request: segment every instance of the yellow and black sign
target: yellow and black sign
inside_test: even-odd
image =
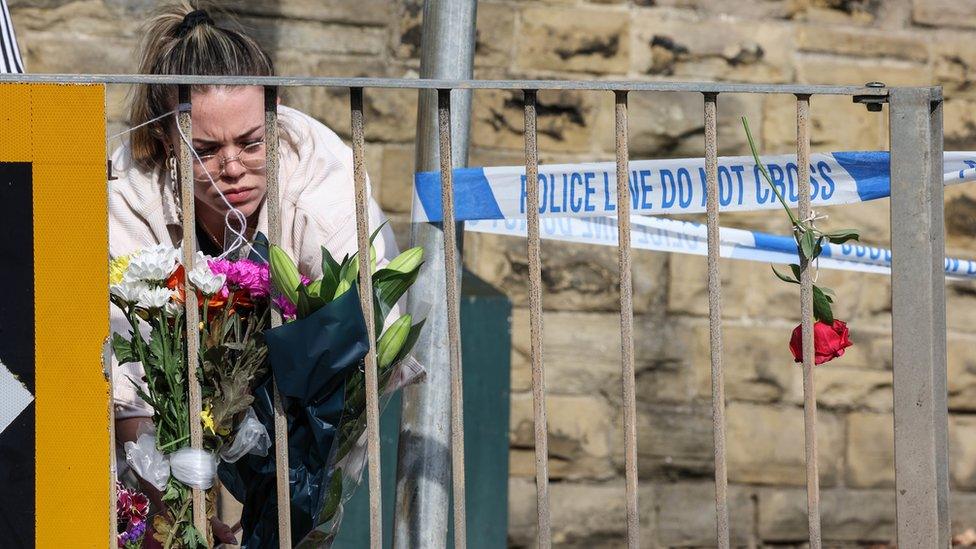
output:
[[[5,294],[0,301],[0,373],[20,383],[0,383],[0,390],[30,391],[34,400],[11,416],[0,436],[0,547],[106,547],[115,536],[110,515],[110,390],[102,369],[102,344],[108,333],[107,271],[108,255],[104,87],[87,85],[0,84],[0,286]]]

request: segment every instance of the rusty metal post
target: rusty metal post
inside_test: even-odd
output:
[[[411,243],[424,247],[426,260],[420,276],[408,295],[408,311],[416,316],[427,313],[427,324],[414,349],[415,356],[427,369],[427,382],[405,388],[399,443],[394,535],[394,547],[398,549],[427,548],[438,549],[446,546],[450,478],[451,384],[451,363],[448,336],[443,223],[413,223],[411,230]],[[476,0],[426,0],[424,8],[420,74],[422,78],[468,79],[472,77],[475,38]],[[419,94],[415,171],[439,170],[438,99],[436,90],[422,90]],[[452,167],[467,165],[467,157],[471,95],[469,90],[458,90],[454,95],[451,111]],[[459,277],[463,231],[457,230],[455,266]]]
[[[728,483],[726,461],[726,433],[724,371],[722,359],[722,318],[721,279],[719,271],[720,244],[719,223],[719,189],[717,171],[717,94],[707,92],[704,96],[705,159],[707,187],[706,209],[707,213],[707,268],[712,396],[712,408],[715,478],[716,532],[718,549],[728,549],[730,545],[728,498]]]
[[[351,104],[351,116],[358,248],[359,258],[359,285],[361,304],[370,340],[370,346],[365,359],[366,414],[370,520],[370,548],[383,549],[382,498],[381,494],[379,422],[379,401],[378,392],[373,291],[370,255],[369,194],[366,178],[364,133],[365,125],[363,110],[363,88],[352,88],[350,92]]]
[[[202,425],[199,419],[202,408],[202,396],[197,371],[200,338],[198,325],[200,321],[196,292],[187,291],[185,301],[187,376],[187,382],[189,390],[189,415],[191,448],[202,449]],[[182,245],[182,262],[187,273],[193,269],[196,247],[193,159],[189,144],[181,138],[179,146],[179,171],[183,226]],[[191,96],[191,87],[181,84],[178,88],[178,101],[180,105],[177,120],[181,133],[192,141]],[[207,519],[205,491],[193,487],[192,492],[192,510],[194,526],[202,536],[207,536],[209,523]]]
[[[273,383],[274,438],[276,477],[276,492],[279,545],[280,549],[287,549],[291,547],[290,502],[289,458],[287,429],[287,420],[277,385]],[[279,136],[277,118],[277,88],[268,85],[265,89],[265,129],[268,227],[270,245],[281,245],[281,233],[279,179]],[[281,326],[282,319],[279,311],[272,307],[271,316],[271,327]]]
[[[817,410],[816,393],[814,379],[814,359],[813,274],[809,261],[804,260],[800,261],[800,308],[801,314],[804,410],[805,449],[808,523],[810,549],[821,549],[821,525],[818,450],[816,422]],[[811,212],[810,179],[809,171],[810,139],[809,119],[810,95],[797,95],[797,143],[798,187],[799,198],[798,205],[798,215],[801,220],[809,217]]]
[[[633,331],[633,293],[631,247],[630,196],[628,181],[629,173],[628,116],[627,91],[616,91],[615,96],[615,139],[618,218],[618,261],[620,297],[622,392],[622,403],[624,415],[625,471],[628,548],[639,549],[640,520],[638,502],[637,442],[636,425],[636,390]]]
[[[537,543],[539,548],[546,549],[551,546],[551,530],[549,500],[547,416],[545,394],[545,377],[543,361],[543,327],[540,230],[537,129],[537,92],[533,90],[524,90],[524,121],[527,203],[527,256],[529,267],[529,292],[532,381],[537,502]]]

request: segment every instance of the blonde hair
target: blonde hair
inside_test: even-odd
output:
[[[263,76],[274,76],[273,62],[257,42],[240,29],[216,24],[206,12],[199,11],[195,3],[184,0],[180,3],[161,8],[145,25],[139,73],[156,75]],[[175,108],[177,101],[177,87],[173,85],[141,84],[135,87],[130,100],[128,122],[132,128],[159,117]],[[168,153],[164,141],[170,118],[163,119],[133,130],[130,143],[133,162],[141,169],[152,172],[162,166]],[[192,91],[204,91],[214,86],[194,85]]]

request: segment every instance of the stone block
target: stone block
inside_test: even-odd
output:
[[[714,483],[709,482],[682,482],[656,485],[658,534],[657,540],[661,547],[712,547],[715,543],[715,494]],[[749,543],[754,529],[755,506],[752,495],[753,489],[747,487],[731,486],[728,494],[729,514],[732,547],[742,547]]]
[[[932,85],[932,70],[926,65],[912,62],[879,59],[857,58],[839,58],[831,56],[806,54],[797,56],[797,81],[803,83],[833,85],[860,85],[872,81],[882,81],[890,87],[899,86],[917,86]],[[850,98],[844,98],[849,102]]]
[[[409,213],[412,207],[413,195],[413,179],[415,160],[415,151],[411,145],[404,145],[390,144],[383,147],[384,152],[380,172],[380,176],[382,180],[382,189],[380,195],[380,204],[385,212]]]
[[[931,47],[931,54],[935,81],[941,83],[948,99],[955,99],[961,97],[973,97],[974,93],[973,81],[976,80],[976,51],[971,46],[971,34],[962,32],[955,32],[941,28],[938,32],[938,39],[933,41]],[[948,114],[944,113],[945,124],[950,122]]]
[[[516,38],[516,66],[522,70],[560,71],[596,74],[622,74],[628,72],[630,55],[630,18],[627,12],[598,9],[543,7],[528,7],[520,12],[521,29]]]
[[[612,96],[583,91],[565,90],[544,90],[539,92],[537,99],[537,125],[538,145],[539,151],[582,152],[611,148],[614,136],[611,118],[613,106]],[[524,151],[524,100],[521,92],[501,90],[477,90],[472,97],[471,143],[475,146],[509,149]],[[524,165],[524,158],[517,163]]]
[[[242,24],[247,25],[252,36],[272,52],[283,50],[294,50],[310,55],[336,54],[355,55],[378,55],[383,52],[386,44],[386,29],[379,27],[365,27],[315,21],[284,18],[269,19],[263,18],[241,17]]]
[[[837,362],[817,369],[816,373],[817,399],[820,406],[830,409],[847,410],[866,410],[888,412],[892,411],[893,394],[892,375],[891,371],[881,371],[858,369],[845,367],[843,358]]]
[[[546,241],[542,245],[542,263],[543,307],[550,310],[619,311],[619,280],[617,272],[617,251],[614,247]],[[503,288],[516,306],[527,306],[528,270],[525,239],[491,235],[480,235],[477,255],[468,258],[468,265],[476,274],[497,287]],[[660,308],[666,294],[667,256],[659,253],[642,252],[633,254],[634,276],[634,313],[639,314]]]
[[[793,77],[791,53],[794,48],[792,30],[785,24],[751,21],[747,24],[730,18],[707,18],[687,12],[650,10],[638,13],[634,18],[632,70],[642,74],[673,77],[684,80],[729,80],[770,83],[791,81]]]
[[[969,284],[951,282],[946,285],[947,317],[947,325],[950,330],[959,330],[965,332],[969,331],[976,323],[976,292],[974,292]]]
[[[828,151],[845,150],[878,150],[887,145],[887,134],[886,115],[869,112],[861,105],[853,104],[849,97],[817,96],[811,99],[810,118],[811,146],[816,150]],[[794,97],[786,95],[769,95],[764,101],[761,150],[766,154],[781,153],[796,154],[796,102]],[[844,84],[862,84],[868,81],[853,80]]]
[[[663,158],[702,157],[704,152],[703,97],[699,94],[680,94],[661,92],[633,92],[628,95],[629,144],[631,157],[636,159],[651,158]],[[720,155],[747,154],[748,146],[740,120],[743,115],[752,120],[759,120],[762,116],[762,97],[730,94],[719,98],[717,126]]]
[[[851,413],[847,419],[847,468],[845,478],[848,486],[858,488],[893,488],[895,484],[894,451],[894,426],[892,414]]]
[[[799,294],[796,286],[780,282],[766,264],[722,259],[719,267],[722,280],[723,316],[728,319],[737,318],[767,319],[784,317],[799,323]],[[824,270],[819,273],[818,284],[833,289],[838,296],[834,308],[835,316],[849,322],[853,330],[890,326],[890,296],[887,276]],[[671,273],[668,296],[668,311],[673,313],[693,314],[703,316],[708,315],[705,257],[674,253],[669,259]],[[788,342],[793,325],[785,326],[783,341]],[[857,225],[838,222],[830,225],[838,227]]]
[[[724,371],[726,398],[730,400],[761,402],[791,401],[801,383],[801,370],[794,365],[788,349],[788,329],[768,329],[724,321],[722,329],[723,350],[722,357]],[[695,327],[695,347],[691,359],[699,379],[699,397],[706,399],[711,399],[711,356],[708,324],[703,323]]]
[[[950,476],[953,489],[968,490],[976,490],[976,417],[951,414],[949,422],[949,462]]]
[[[967,530],[976,528],[976,494],[970,492],[950,491],[950,509],[952,534],[956,535],[961,534]]]
[[[549,442],[549,470],[551,478],[568,479],[610,479],[615,473],[611,463],[610,429],[612,424],[612,415],[618,413],[599,396],[559,395],[549,394],[546,399]],[[511,397],[511,476],[534,476],[534,428],[531,393],[513,393]]]
[[[516,11],[512,9],[509,5],[497,3],[479,2],[477,13],[477,23],[474,64],[478,67],[509,67],[513,58],[513,54]]]
[[[849,29],[820,25],[804,25],[797,28],[796,39],[798,50],[803,52],[833,54],[859,57],[857,58],[880,57],[925,62],[928,58],[928,40],[926,35],[917,33],[867,30],[863,29]]]
[[[621,479],[606,482],[594,483],[559,482],[550,484],[550,511],[553,543],[559,547],[578,549],[597,547],[614,549],[626,547],[626,512],[625,485]],[[535,480],[512,478],[509,482],[509,547],[535,547],[537,523]],[[640,485],[638,491],[642,546],[653,546],[656,494],[654,485]]]
[[[269,18],[281,17],[291,19],[316,21],[366,26],[384,26],[388,24],[393,15],[390,3],[382,0],[287,0],[272,2],[255,2],[243,3],[226,0],[219,0],[218,5],[242,15]]]
[[[972,29],[976,27],[976,1],[972,0],[913,0],[912,18],[913,22],[920,25],[936,27],[955,27]]]
[[[976,144],[976,115],[974,111],[976,107],[976,100],[969,98],[957,98],[953,97],[946,99],[943,106],[944,126],[944,150],[971,150]]]
[[[769,485],[805,485],[803,409],[791,406],[767,406],[748,403],[730,402],[727,408],[727,456],[730,482]],[[842,420],[835,414],[821,410],[817,419],[819,459],[821,486],[828,487],[837,485],[842,473],[844,438]]]
[[[856,25],[865,26],[873,23],[883,15],[882,2],[856,0],[852,1],[842,0],[802,0],[790,3],[786,17],[791,19],[807,21],[827,25]]]
[[[635,317],[635,363],[638,400],[647,403],[691,404],[710,394],[707,387],[703,388],[703,378],[708,377],[708,364],[690,359],[698,345],[696,340],[699,336],[691,324],[683,320],[651,314]],[[611,393],[616,399],[620,390]]]
[[[860,542],[889,543],[895,539],[895,501],[894,492],[890,490],[853,490],[840,488],[821,491],[822,535],[826,547],[848,547],[843,543]],[[758,493],[759,506],[758,517],[758,530],[760,538],[766,543],[799,543],[806,540],[808,529],[805,489],[759,488]]]
[[[972,352],[973,342],[966,338],[949,336],[947,342],[948,399],[950,411],[971,412],[976,410],[976,357]]]
[[[647,478],[677,480],[692,477],[708,477],[714,474],[714,461],[710,404],[704,403],[674,405],[638,402],[637,426],[638,475],[643,479]],[[624,470],[623,442],[623,419],[621,414],[615,418],[612,439],[614,447],[618,449],[614,456],[619,469]]]
[[[620,384],[619,333],[619,315],[608,313],[596,313],[545,311],[543,318],[543,362],[545,370],[547,391],[554,394],[589,394],[619,391]],[[512,384],[513,390],[531,390],[531,342],[529,326],[529,310],[516,307],[513,311],[512,326],[513,367]]]

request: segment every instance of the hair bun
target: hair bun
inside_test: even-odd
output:
[[[182,22],[176,32],[176,36],[181,38],[185,36],[197,26],[203,24],[215,25],[214,21],[205,10],[200,9],[189,12],[185,15]]]

